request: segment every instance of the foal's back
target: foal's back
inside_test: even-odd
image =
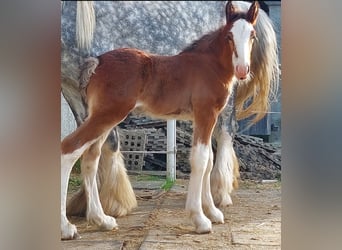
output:
[[[94,75],[91,78],[88,87],[88,102],[90,110],[94,103],[101,103],[111,109],[117,110],[121,108],[128,112],[135,108],[137,108],[150,116],[162,118],[174,118],[188,120],[192,120],[193,106],[195,103],[208,101],[217,103],[220,107],[227,97],[227,88],[220,83],[222,76],[219,76],[218,71],[212,70],[211,59],[209,55],[196,53],[183,53],[173,56],[159,56],[135,49],[125,48],[110,51],[98,57],[99,63]]]

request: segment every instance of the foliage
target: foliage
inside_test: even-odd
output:
[[[71,175],[69,179],[68,191],[75,191],[81,186],[82,182],[82,180],[80,176],[78,175]]]
[[[72,171],[72,173],[79,174],[81,174],[81,158],[79,158],[74,165]]]
[[[175,181],[170,179],[171,178],[167,178],[165,182],[161,188],[165,190],[165,191],[169,191],[172,187],[174,185]]]

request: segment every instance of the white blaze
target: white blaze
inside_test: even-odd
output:
[[[232,56],[234,69],[236,69],[236,66],[244,66],[242,67],[250,66],[250,57],[251,47],[252,43],[250,41],[250,37],[251,33],[254,29],[252,25],[244,19],[240,19],[235,22],[234,23],[230,31],[232,32],[235,46],[237,54],[237,58],[234,52]]]

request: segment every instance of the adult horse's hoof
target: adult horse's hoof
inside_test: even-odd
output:
[[[115,218],[106,215],[104,220],[103,221],[101,225],[99,225],[100,229],[103,230],[109,231],[114,229],[118,229],[118,224],[116,222]]]
[[[223,213],[217,208],[215,207],[210,211],[206,211],[206,213],[205,213],[211,221],[211,222],[216,223],[223,224],[224,222],[224,217]]]

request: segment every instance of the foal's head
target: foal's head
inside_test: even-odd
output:
[[[243,13],[239,11],[233,6],[232,2],[228,2],[226,6],[227,36],[226,35],[227,40],[232,52],[232,61],[234,69],[234,74],[237,78],[241,80],[245,80],[248,76],[250,72],[250,60],[253,41],[254,41],[256,37],[256,33],[254,29],[256,22],[258,14],[259,6],[258,2],[254,1],[251,5],[247,13]]]

